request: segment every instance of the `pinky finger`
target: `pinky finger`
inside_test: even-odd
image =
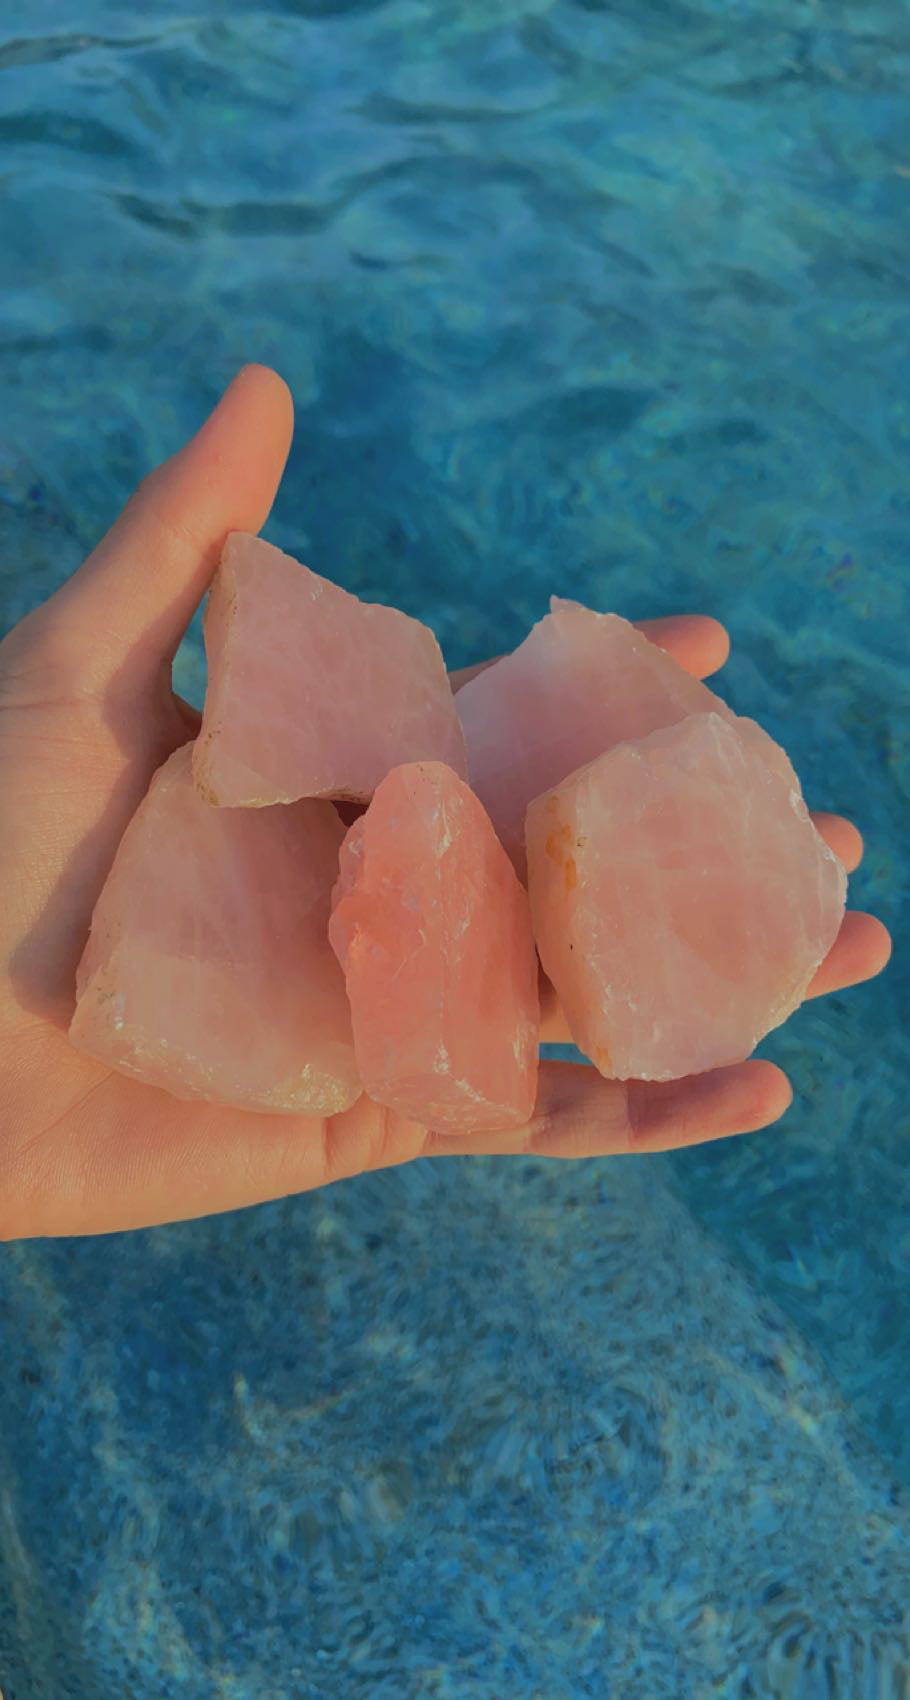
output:
[[[785,1075],[774,1064],[756,1059],[667,1083],[605,1081],[592,1067],[553,1062],[542,1064],[535,1116],[525,1128],[498,1133],[458,1136],[427,1134],[423,1155],[436,1156],[464,1154],[536,1155],[569,1158],[667,1151],[757,1130],[777,1120],[791,1104],[792,1092]]]
[[[884,969],[891,956],[891,940],[887,929],[876,917],[861,911],[846,911],[840,931],[828,955],[817,970],[806,992],[807,999],[837,991],[872,978]]]

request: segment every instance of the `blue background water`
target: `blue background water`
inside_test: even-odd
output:
[[[453,666],[518,641],[553,589],[632,615],[701,607],[725,619],[734,637],[726,694],[788,743],[812,803],[853,813],[869,846],[852,897],[896,928],[898,959],[879,983],[806,1007],[763,1048],[792,1073],[797,1100],[778,1131],[658,1158],[568,1165],[459,1159],[386,1174],[234,1216],[97,1241],[21,1244],[0,1250],[0,1684],[7,1699],[512,1700],[890,1697],[910,1692],[910,1348],[906,971],[910,391],[910,16],[902,0],[496,0],[294,0],[258,7],[128,6],[0,3],[0,380],[0,592],[8,625],[60,582],[97,538],[140,475],[191,432],[241,361],[272,361],[289,380],[299,408],[296,443],[268,536],[364,595],[389,599],[434,624]],[[200,699],[197,633],[179,656],[179,685]]]

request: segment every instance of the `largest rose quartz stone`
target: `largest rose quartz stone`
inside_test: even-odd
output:
[[[597,613],[577,603],[553,597],[549,614],[536,624],[521,645],[456,692],[456,705],[467,740],[469,778],[522,878],[525,872],[524,825],[528,803],[566,776],[621,741],[641,736],[697,712],[731,713],[722,701],[619,615]]]
[[[235,532],[228,537],[209,596],[204,621],[208,681],[202,725],[194,750],[193,771],[197,786],[208,801],[223,806],[256,806],[318,796],[366,800],[393,765],[426,757],[443,760],[462,775],[467,771],[464,743],[440,647],[429,628],[396,609],[363,602],[259,538]]]
[[[743,1060],[767,1031],[784,1021],[805,996],[810,979],[836,937],[844,909],[846,881],[843,867],[818,834],[805,808],[795,776],[784,753],[754,722],[700,713],[639,740],[621,744],[534,801],[527,812],[529,888],[538,949],[578,1045],[606,1076],[664,1080]]]
[[[191,748],[185,745],[163,764],[124,835],[93,915],[90,937],[77,972],[77,1006],[69,1033],[75,1047],[143,1081],[165,1088],[175,1096],[275,1112],[333,1113],[348,1107],[361,1093],[343,979],[326,937],[331,895],[344,828],[332,804],[313,800],[262,811],[216,810],[200,799],[191,780]]]
[[[407,1117],[446,1134],[523,1125],[530,1117],[536,1094],[539,1014],[537,968],[527,897],[478,800],[453,771],[440,763],[402,765],[381,782],[367,812],[351,827],[342,849],[339,881],[334,895],[329,937],[345,969],[359,1069],[368,1095]]]

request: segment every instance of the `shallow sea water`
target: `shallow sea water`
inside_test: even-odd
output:
[[[687,0],[393,0],[144,8],[0,0],[0,616],[7,627],[72,571],[144,472],[189,434],[244,359],[271,361],[290,382],[298,407],[296,444],[267,536],[363,595],[394,602],[433,624],[453,666],[517,642],[554,590],[633,616],[700,608],[726,620],[735,646],[722,689],[788,745],[811,803],[852,813],[868,844],[850,895],[896,931],[896,961],[878,983],[806,1007],[762,1048],[792,1074],[796,1102],[778,1130],[660,1158],[572,1164],[454,1160],[390,1172],[248,1212],[129,1236],[0,1247],[0,1687],[8,1700],[577,1700],[889,1700],[910,1695],[910,1259],[907,983],[910,547],[910,15],[901,0]],[[198,622],[178,659],[178,687],[201,700]]]

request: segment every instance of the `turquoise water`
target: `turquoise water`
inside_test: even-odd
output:
[[[881,981],[805,1008],[762,1048],[792,1074],[795,1106],[775,1131],[654,1159],[567,1164],[454,1160],[380,1175],[249,1212],[125,1237],[0,1247],[0,1685],[6,1700],[577,1700],[873,1700],[910,1694],[910,1366],[907,971],[910,549],[910,16],[902,1],[596,0],[300,0],[259,8],[147,6],[0,1],[0,613],[7,626],[62,581],[146,470],[190,432],[244,359],[271,361],[289,380],[299,409],[295,447],[268,535],[350,587],[428,619],[454,666],[518,641],[553,589],[633,616],[700,607],[726,620],[734,640],[725,693],[787,743],[812,804],[852,813],[868,843],[850,898],[893,926],[897,958]],[[199,701],[203,676],[196,631],[178,658],[178,686]]]

